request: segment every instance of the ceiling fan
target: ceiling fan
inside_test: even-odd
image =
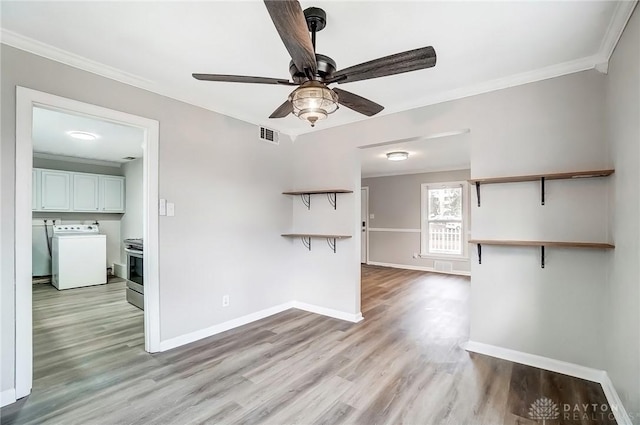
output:
[[[334,83],[340,84],[376,78],[433,67],[436,63],[436,54],[434,48],[430,46],[407,51],[383,57],[337,71],[335,61],[329,57],[315,52],[316,34],[326,26],[326,14],[323,9],[312,7],[302,10],[299,2],[295,0],[264,0],[266,6],[272,20],[284,44],[292,58],[289,69],[293,81],[275,78],[216,74],[192,74],[197,80],[228,82],[267,84],[298,86],[289,96],[287,100],[272,113],[269,118],[282,118],[292,113],[301,119],[308,121],[313,127],[317,121],[325,118],[336,110],[339,104],[367,116],[372,116],[382,111],[384,107],[372,101],[342,89],[336,88],[330,89],[328,85]]]

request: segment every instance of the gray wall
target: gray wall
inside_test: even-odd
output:
[[[637,7],[611,59],[606,80],[606,106],[607,126],[606,139],[611,145],[611,154],[616,171],[612,177],[613,191],[611,198],[611,231],[617,248],[612,254],[609,281],[606,293],[605,336],[604,340],[605,354],[605,365],[628,412],[634,416],[636,423],[640,423],[640,224],[640,195],[638,189],[640,178],[640,13]]]
[[[130,238],[143,238],[143,218],[144,213],[143,208],[143,159],[138,159],[124,164],[122,168],[124,174],[126,178],[126,211],[121,220],[121,239]],[[126,264],[126,259],[124,251],[124,245],[121,245],[121,264]]]
[[[610,166],[604,135],[604,76],[596,71],[587,71],[363,121],[299,136],[295,144],[296,164],[300,175],[313,175],[318,183],[322,174],[326,184],[349,182],[350,171],[358,168],[357,147],[395,140],[469,128],[471,141],[471,177],[476,178],[606,168]],[[538,249],[489,247],[483,253],[483,261],[479,266],[474,249],[471,258],[471,338],[475,341],[597,368],[604,368],[603,300],[605,296],[609,253],[605,251],[565,249],[547,250],[547,268],[541,269]],[[606,201],[610,182],[605,178],[549,183],[547,205],[540,206],[538,184],[495,185],[484,187],[482,208],[475,206],[475,196],[471,198],[473,237],[497,238],[551,238],[563,240],[608,240]],[[359,256],[359,204],[345,206],[353,209],[353,226],[346,231],[355,236],[352,243],[345,243],[336,255],[342,257],[342,264],[314,271],[313,282],[338,287],[345,292],[358,286],[357,275]],[[360,179],[351,185],[359,192]],[[337,279],[335,269],[339,267],[342,273]]]
[[[1,199],[14,199],[15,173],[15,92],[18,85],[160,121],[159,196],[176,204],[176,217],[160,217],[159,228],[161,324],[161,339],[166,340],[208,327],[289,301],[292,293],[287,267],[293,246],[279,235],[290,227],[292,218],[291,200],[281,194],[284,188],[290,187],[291,140],[284,136],[278,147],[259,140],[256,126],[111,80],[3,45],[1,52],[1,185]],[[3,200],[0,221],[2,241],[1,276],[1,390],[12,388],[14,377],[14,204]],[[225,294],[230,294],[230,306],[223,309],[220,302]]]
[[[362,179],[362,187],[369,186],[369,214],[374,214],[374,219],[369,219],[369,229],[411,229],[415,230],[421,228],[421,184],[426,183],[465,181],[470,178],[470,170],[458,170],[456,171],[427,173],[379,177]],[[413,258],[414,253],[420,253],[421,232],[369,231],[369,261],[373,263],[380,263],[420,267],[433,270],[434,262],[433,258]],[[443,260],[452,263],[453,272],[470,272],[469,260],[448,260]]]

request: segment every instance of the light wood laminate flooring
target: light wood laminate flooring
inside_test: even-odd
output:
[[[531,405],[546,396],[557,406],[559,416],[545,424],[614,424],[607,414],[574,408],[585,403],[601,406],[607,402],[598,384],[464,351],[460,345],[468,339],[469,282],[467,278],[368,266],[362,266],[362,311],[365,319],[357,325],[293,309],[231,331],[166,352],[152,355],[144,352],[142,312],[124,301],[124,282],[59,292],[49,285],[34,285],[34,387],[31,395],[1,410],[1,424],[348,424],[531,425],[543,422],[530,419]]]

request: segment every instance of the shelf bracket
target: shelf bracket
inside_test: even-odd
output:
[[[545,247],[543,244],[541,247],[541,268],[545,268]]]
[[[545,206],[545,177],[541,177],[541,181],[540,179],[541,185],[541,205]]]
[[[311,196],[309,193],[305,193],[300,195],[301,197],[301,199],[304,205],[310,210],[310,204]]]
[[[333,206],[335,211],[337,208],[337,193],[333,192],[334,193],[327,193],[327,197],[331,206]]]
[[[311,237],[301,237],[301,240],[304,246],[310,251],[311,251]]]
[[[482,253],[481,244],[477,244],[478,261],[479,264],[482,264],[481,259],[482,256],[481,255]]]
[[[336,238],[328,238],[326,239],[329,246],[333,251],[335,254],[336,252]]]
[[[481,206],[480,191],[480,182],[475,182],[477,197],[477,204],[479,208]]]

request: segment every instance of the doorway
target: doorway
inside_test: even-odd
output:
[[[158,262],[158,216],[156,209],[158,202],[158,165],[159,125],[157,121],[53,95],[22,87],[17,87],[16,98],[16,183],[15,215],[16,237],[15,248],[16,348],[15,358],[16,388],[16,398],[22,398],[31,392],[33,376],[32,301],[32,249],[33,139],[34,107],[67,112],[74,115],[94,118],[105,121],[141,129],[143,134],[143,223],[145,284],[144,299],[145,303],[144,318],[145,350],[149,352],[159,351],[160,339],[159,277]]]

